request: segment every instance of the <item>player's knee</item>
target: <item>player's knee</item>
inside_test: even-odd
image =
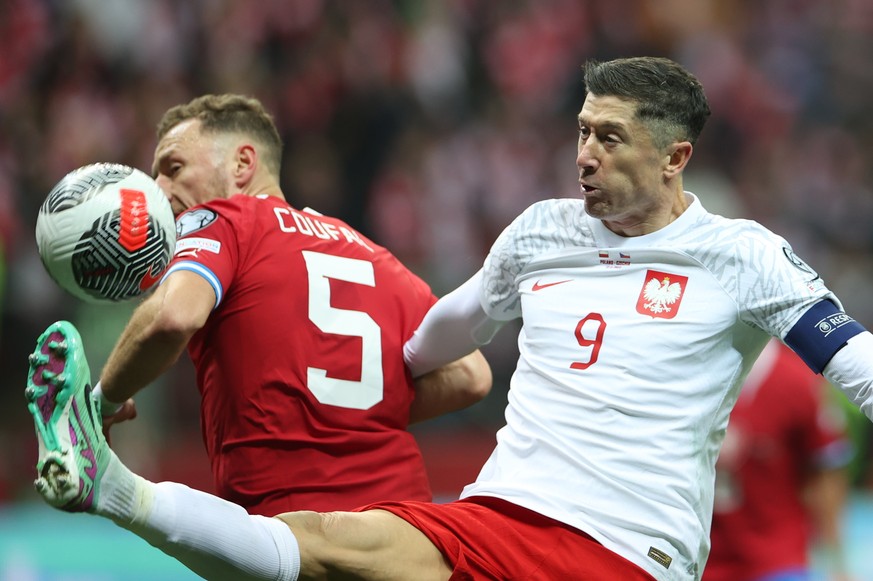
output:
[[[393,579],[419,579],[423,581],[449,579],[451,568],[442,554],[424,534],[401,518],[382,510],[357,512],[336,512],[324,513],[304,512],[286,513],[278,516],[290,529],[298,541],[301,561],[301,579],[367,578],[374,571],[380,571],[380,578]]]
[[[297,511],[276,515],[275,518],[285,523],[290,529],[301,545],[311,545],[322,542],[324,538],[324,529],[322,524],[323,518],[323,514],[311,511]]]
[[[350,541],[349,530],[355,526],[355,513],[348,513],[299,511],[277,515],[276,518],[284,522],[289,528],[297,540],[300,553],[302,579],[324,579],[339,572],[346,572],[359,569],[362,565],[356,561],[367,556],[359,550],[358,540]]]

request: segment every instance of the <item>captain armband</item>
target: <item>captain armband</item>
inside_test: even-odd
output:
[[[809,309],[797,322],[784,338],[785,343],[795,351],[814,372],[821,373],[832,358],[851,338],[866,330],[863,326],[841,310],[830,300],[822,300]]]

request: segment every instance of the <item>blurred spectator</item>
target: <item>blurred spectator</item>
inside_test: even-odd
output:
[[[819,546],[824,559],[829,581],[848,581],[841,539],[842,518],[849,482],[846,467],[851,459],[852,447],[845,433],[846,425],[842,409],[829,399],[828,385],[788,348],[774,340],[769,343],[748,376],[733,412],[716,468],[715,500],[711,534],[712,548],[703,576],[703,581],[812,581],[811,549]]]
[[[365,3],[334,0],[194,0],[188,1],[0,0],[0,231],[5,249],[6,282],[0,330],[0,411],[0,438],[13,442],[31,429],[19,409],[24,358],[41,330],[55,318],[87,319],[92,313],[62,293],[41,270],[32,234],[38,208],[55,181],[76,166],[107,160],[148,169],[155,144],[152,123],[169,106],[205,92],[236,92],[257,96],[274,112],[286,147],[284,191],[292,204],[339,216],[398,254],[439,293],[467,279],[508,220],[535,199],[578,195],[577,177],[572,170],[577,130],[571,120],[581,99],[581,65],[585,59],[650,54],[674,57],[702,79],[715,114],[695,150],[695,172],[729,194],[719,205],[746,209],[745,214],[792,240],[863,325],[873,329],[873,228],[873,118],[868,114],[873,87],[873,4],[864,0],[741,2],[665,0],[513,0],[373,0]],[[175,457],[185,446],[164,444],[199,439],[180,410],[197,410],[198,404],[187,375],[179,373],[154,392],[152,406],[164,420],[136,442],[117,436],[116,446],[147,447],[156,464],[145,476],[173,479],[176,467],[198,465]],[[0,461],[0,486],[12,498],[30,494],[27,473],[32,452],[13,450]],[[494,403],[514,359],[514,342],[490,346],[495,376]],[[500,425],[501,407],[459,415],[458,422]],[[118,328],[105,324],[106,337],[114,337]],[[104,362],[92,354],[94,367]]]

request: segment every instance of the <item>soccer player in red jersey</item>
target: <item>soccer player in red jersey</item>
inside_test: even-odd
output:
[[[105,428],[132,415],[132,396],[170,367],[187,347],[196,369],[197,384],[202,397],[201,426],[218,494],[256,514],[273,515],[284,511],[349,509],[379,500],[431,500],[431,494],[421,454],[407,423],[462,408],[483,398],[491,386],[490,368],[478,351],[414,382],[404,363],[402,348],[436,299],[429,287],[388,252],[340,220],[289,206],[279,187],[282,144],[272,119],[257,100],[237,95],[207,95],[168,110],[159,124],[153,172],[176,213],[178,240],[174,258],[156,291],[137,308],[104,367],[97,392],[104,401]]]
[[[841,389],[868,419],[873,419],[873,335],[850,316],[814,270],[795,254],[785,239],[753,221],[728,219],[707,211],[698,197],[683,188],[683,174],[710,111],[700,82],[677,62],[657,57],[638,57],[585,63],[585,98],[577,118],[580,198],[556,198],[533,203],[498,236],[478,273],[431,308],[404,348],[405,360],[416,377],[484,346],[506,322],[520,319],[519,359],[511,380],[504,426],[498,431],[496,447],[475,480],[454,503],[379,502],[348,512],[291,512],[267,519],[217,497],[170,482],[152,483],[130,471],[108,446],[96,424],[88,370],[78,333],[66,322],[50,326],[36,342],[25,392],[40,444],[35,487],[48,504],[69,511],[83,511],[107,518],[141,537],[207,579],[290,581],[365,579],[376,581],[544,580],[629,581],[699,581],[707,561],[716,462],[729,419],[747,373],[772,336],[790,346],[810,368]]]
[[[825,383],[807,367],[799,357],[777,341],[771,341],[750,372],[731,417],[725,440],[717,463],[715,498],[711,533],[712,549],[703,575],[703,581],[810,581],[813,577],[810,560],[810,548],[816,545],[822,547],[830,580],[848,579],[842,557],[840,526],[848,484],[845,467],[851,458],[851,445],[847,439],[842,410],[828,402]]]

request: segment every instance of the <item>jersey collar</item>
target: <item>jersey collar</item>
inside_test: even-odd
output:
[[[631,246],[638,247],[661,243],[687,231],[703,216],[707,213],[696,195],[686,190],[685,194],[689,200],[689,204],[685,211],[675,220],[659,230],[645,235],[633,237],[626,237],[618,235],[607,229],[601,220],[585,215],[591,230],[594,234],[599,246],[608,247],[627,247]]]

